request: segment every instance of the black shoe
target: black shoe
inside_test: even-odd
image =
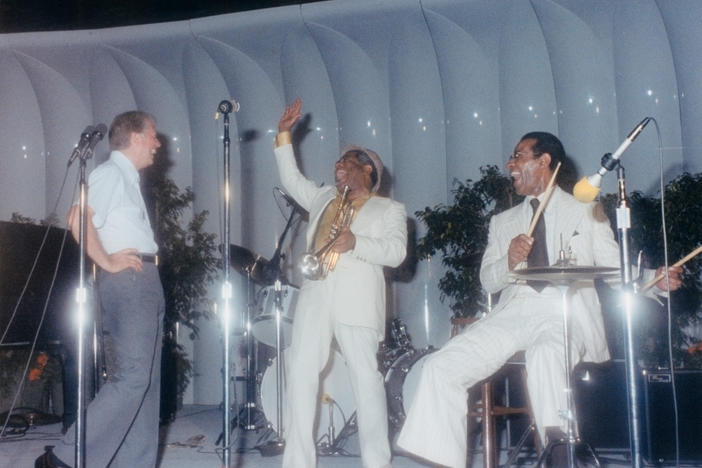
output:
[[[34,466],[36,468],[72,468],[62,461],[52,453],[53,446],[45,446],[45,453],[44,453],[36,459]]]
[[[552,447],[550,459],[547,463],[547,466],[553,468],[562,468],[568,466],[568,454],[567,452],[568,446],[564,443],[556,445]]]
[[[559,427],[546,427],[546,438],[550,448],[550,453],[546,461],[546,466],[553,468],[562,468],[568,466],[568,446],[566,442],[566,435]]]

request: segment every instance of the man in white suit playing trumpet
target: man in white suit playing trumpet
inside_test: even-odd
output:
[[[467,448],[467,389],[497,371],[516,352],[525,350],[528,390],[537,428],[542,439],[560,437],[566,425],[559,412],[566,409],[563,321],[560,290],[553,286],[533,286],[510,279],[510,272],[531,263],[536,251],[544,252],[542,266],[553,265],[558,258],[560,248],[567,250],[580,266],[619,267],[619,249],[601,204],[580,202],[555,185],[549,200],[547,189],[559,163],[565,159],[565,152],[558,138],[547,132],[532,132],[523,136],[506,163],[515,191],[526,197],[524,202],[493,217],[489,226],[488,244],[481,263],[480,279],[486,293],[500,293],[499,302],[491,313],[479,320],[428,358],[423,367],[420,383],[398,441],[402,448],[434,463],[459,468],[465,467]],[[571,354],[572,366],[581,360],[601,362],[609,358],[600,304],[592,280],[573,284],[569,303]],[[540,210],[543,223],[542,246],[538,247],[538,222],[533,236],[527,236],[532,219]],[[673,267],[670,271],[670,289],[679,289],[681,268]],[[564,447],[554,451],[554,456],[565,456]],[[665,288],[665,280],[657,282],[659,291]],[[552,466],[561,466],[562,460],[552,460]]]
[[[320,373],[330,357],[331,343],[335,339],[346,361],[356,403],[359,434],[363,466],[367,468],[389,467],[391,457],[388,436],[386,399],[383,375],[379,372],[376,356],[379,342],[384,338],[385,316],[385,291],[384,266],[396,267],[405,259],[407,236],[405,208],[402,204],[376,194],[380,181],[383,167],[379,157],[372,151],[358,146],[348,147],[334,166],[335,186],[320,186],[305,177],[298,169],[292,147],[290,130],[301,116],[301,100],[287,106],[280,120],[275,145],[275,154],[282,185],[299,204],[309,212],[307,243],[309,252],[319,252],[328,243],[333,257],[338,255],[334,265],[325,266],[323,259],[321,277],[317,279],[304,279],[296,307],[290,348],[287,355],[287,412],[284,420],[285,450],[282,465],[287,468],[309,468],[317,466],[313,430]],[[355,213],[344,226],[337,226],[336,214],[345,202],[353,206]]]

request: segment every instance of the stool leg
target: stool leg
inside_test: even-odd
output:
[[[496,468],[496,452],[495,441],[496,437],[493,413],[493,394],[492,383],[488,381],[483,383],[481,388],[482,408],[482,427],[483,449],[483,468]]]

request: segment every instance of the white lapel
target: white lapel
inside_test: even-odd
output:
[[[552,207],[554,211],[555,217],[554,230],[550,242],[557,259],[557,253],[561,248],[561,233],[563,238],[563,248],[567,248],[571,239],[576,233],[577,227],[580,223],[584,215],[584,209],[585,205],[570,197],[560,187],[556,187],[553,194],[552,199],[554,203]]]

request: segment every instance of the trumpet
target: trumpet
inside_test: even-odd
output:
[[[313,280],[319,280],[325,278],[329,272],[334,270],[340,254],[331,249],[340,235],[351,223],[355,214],[355,210],[351,203],[347,198],[349,187],[345,186],[339,206],[334,216],[329,235],[328,240],[320,249],[313,253],[311,252],[304,254],[299,263],[299,268],[304,277]]]

